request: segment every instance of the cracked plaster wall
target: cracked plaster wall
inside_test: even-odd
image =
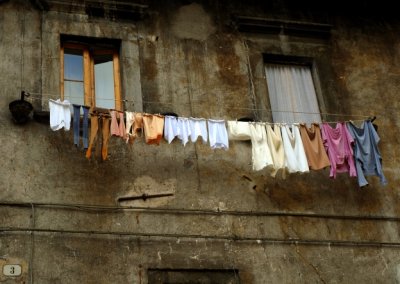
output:
[[[399,84],[399,23],[391,18],[383,20],[372,18],[368,21],[332,13],[329,20],[333,27],[330,41],[291,38],[284,42],[278,36],[238,33],[232,25],[231,14],[242,14],[261,17],[321,22],[324,13],[289,12],[280,5],[262,6],[208,1],[188,3],[173,1],[166,3],[149,2],[149,16],[138,22],[114,22],[54,11],[41,13],[26,1],[15,0],[0,4],[0,54],[4,55],[0,67],[0,138],[2,163],[0,173],[0,222],[3,232],[0,236],[0,263],[20,262],[24,269],[21,278],[9,279],[0,274],[0,281],[46,283],[147,283],[147,269],[165,268],[188,269],[237,269],[241,283],[393,283],[399,281],[399,246],[359,245],[365,243],[399,243],[398,225],[399,205],[399,138],[398,90]],[[261,56],[265,52],[316,57],[325,111],[336,113],[377,115],[384,169],[389,185],[383,188],[373,176],[367,188],[360,190],[356,181],[343,174],[335,180],[328,179],[328,169],[304,175],[294,174],[284,179],[270,177],[267,171],[252,172],[250,142],[231,142],[229,151],[213,150],[199,142],[184,146],[178,141],[149,146],[139,137],[132,146],[112,136],[110,143],[108,160],[103,162],[95,157],[88,162],[82,149],[73,146],[72,131],[51,131],[48,125],[34,120],[23,126],[13,124],[7,105],[18,97],[21,89],[44,96],[30,98],[35,109],[46,108],[47,94],[57,98],[59,70],[58,36],[61,32],[89,36],[114,36],[123,40],[121,49],[124,96],[135,101],[135,105],[125,104],[126,110],[142,110],[152,113],[175,112],[182,116],[228,119],[247,117],[270,118],[267,96]],[[155,193],[174,193],[164,198],[133,201],[117,204],[118,197],[134,194]],[[108,210],[117,205],[141,206],[171,211],[131,210]],[[106,209],[43,206],[37,204],[100,205]],[[242,211],[287,213],[295,215],[239,215]],[[34,204],[26,207],[6,206],[5,202]],[[297,214],[321,214],[329,217],[295,216]],[[387,216],[396,218],[367,219],[362,216]],[[322,240],[322,244],[309,244],[302,241]],[[354,220],[334,216],[357,216]],[[207,214],[220,211],[228,214]],[[176,211],[186,209],[185,215]]]

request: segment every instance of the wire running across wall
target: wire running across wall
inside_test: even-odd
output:
[[[35,228],[26,228],[22,227],[16,228],[0,227],[0,232],[5,233],[32,233],[53,234],[57,233],[62,234],[72,234],[106,236],[128,237],[141,238],[161,238],[183,240],[183,239],[199,241],[200,240],[208,240],[231,241],[238,243],[248,243],[255,242],[260,245],[265,244],[296,245],[324,246],[353,247],[395,248],[400,249],[400,242],[365,241],[346,240],[320,239],[306,239],[294,238],[290,239],[261,237],[241,237],[234,235],[219,236],[213,235],[184,234],[162,233],[142,233],[136,232],[114,231],[82,230],[57,229]]]
[[[350,114],[336,113],[322,112],[318,113],[314,112],[292,111],[284,110],[270,110],[263,108],[240,107],[236,106],[230,106],[229,109],[240,110],[246,110],[256,112],[266,112],[270,113],[277,112],[282,112],[302,114],[319,114],[328,117],[339,117],[354,118],[358,118],[353,120],[349,119],[345,119],[340,121],[361,121],[369,119],[374,119],[375,115]],[[28,100],[43,100],[43,98],[53,99],[57,97],[57,95],[51,94],[30,93]],[[171,105],[176,105],[176,103],[169,102],[149,101],[143,100],[142,103],[145,104]],[[136,103],[132,100],[124,99],[120,100],[110,99],[103,99],[106,100],[119,101],[133,104]],[[337,121],[322,120],[322,122],[331,123],[336,123]],[[185,103],[183,102],[178,105],[193,105],[190,103]],[[70,97],[73,98],[80,98],[78,97]]]
[[[161,208],[138,207],[114,206],[61,204],[39,203],[1,202],[0,207],[26,208],[32,215],[33,219],[30,227],[18,227],[0,226],[0,232],[5,233],[25,233],[30,235],[33,247],[33,237],[37,234],[86,235],[105,236],[113,236],[140,239],[151,239],[155,238],[194,241],[204,240],[228,241],[231,245],[241,243],[256,243],[260,245],[266,244],[293,245],[329,246],[348,247],[400,248],[400,242],[392,241],[352,240],[322,239],[292,238],[282,238],[258,236],[251,237],[241,236],[234,234],[215,235],[182,233],[150,233],[123,231],[68,229],[40,228],[35,225],[35,211],[41,208],[49,208],[61,210],[69,209],[72,210],[82,210],[86,212],[125,212],[128,210],[135,212],[142,212],[160,214],[208,215],[210,214],[218,216],[246,216],[257,217],[261,216],[276,217],[289,217],[312,218],[331,219],[361,221],[370,221],[399,222],[400,218],[394,216],[366,215],[368,216],[356,215],[333,215],[309,213],[283,212],[260,212],[220,211],[193,209],[183,209]]]
[[[0,201],[0,207],[25,208],[43,208],[72,210],[88,212],[118,212],[125,211],[142,212],[158,214],[187,215],[222,216],[264,217],[297,217],[302,218],[325,219],[347,220],[360,221],[377,221],[400,222],[400,217],[396,216],[374,215],[348,215],[328,214],[295,212],[279,211],[238,211],[222,210],[200,209],[167,208],[159,207],[155,208],[151,207],[133,206],[124,206],[120,205],[116,206],[108,205],[84,204],[52,203],[34,203],[14,202]]]
[[[194,240],[212,240],[227,241],[231,243],[254,242],[258,244],[303,245],[322,246],[371,247],[384,248],[382,247],[400,248],[400,242],[392,241],[377,241],[322,239],[290,238],[278,238],[258,236],[254,237],[238,236],[234,234],[222,235],[217,235],[173,233],[149,233],[121,231],[83,230],[43,228],[39,228],[35,226],[35,210],[42,208],[49,208],[61,210],[82,210],[86,212],[125,212],[131,210],[134,212],[142,212],[160,214],[208,215],[223,216],[245,216],[257,218],[261,216],[276,217],[290,217],[345,220],[360,221],[369,221],[400,222],[400,217],[393,216],[373,215],[336,215],[309,213],[283,212],[223,211],[217,211],[201,209],[184,209],[116,206],[94,205],[72,204],[61,203],[57,204],[53,203],[0,202],[0,207],[26,208],[31,212],[33,219],[30,227],[18,227],[0,226],[0,232],[5,233],[26,233],[30,235],[32,243],[34,234],[52,234],[56,233],[63,234],[79,234],[103,236],[111,236],[141,238],[164,238],[168,239],[173,238],[180,240],[186,240],[190,241]]]

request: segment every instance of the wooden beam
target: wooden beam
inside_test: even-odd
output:
[[[114,89],[115,103],[115,107],[116,109],[121,111],[123,110],[122,106],[121,93],[120,71],[120,68],[119,57],[118,53],[114,51],[113,56],[113,63],[114,83]]]
[[[89,51],[88,49],[84,49],[83,51],[84,65],[84,105],[89,106],[91,106],[92,105],[91,100],[91,77],[90,58]]]
[[[61,46],[60,51],[60,95],[62,102],[64,99],[64,48],[65,47]]]

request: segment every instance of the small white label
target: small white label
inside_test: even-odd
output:
[[[21,265],[15,264],[12,264],[8,265],[4,265],[3,268],[3,274],[6,276],[20,276],[22,272],[22,268]]]

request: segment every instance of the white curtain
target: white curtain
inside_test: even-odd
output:
[[[284,122],[288,123],[303,122],[308,123],[317,122],[321,122],[321,118],[318,104],[312,77],[310,67],[306,66],[275,64],[266,64],[266,74],[272,114],[274,122]]]

